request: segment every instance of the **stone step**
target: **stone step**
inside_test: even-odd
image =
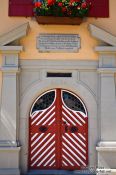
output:
[[[61,170],[31,170],[26,174],[29,175],[96,175],[96,173],[94,172],[88,171],[90,170],[80,170],[82,171],[77,170],[73,171]]]

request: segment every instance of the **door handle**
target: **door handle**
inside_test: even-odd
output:
[[[74,133],[78,131],[78,128],[76,126],[72,126],[70,129],[71,133]]]
[[[44,133],[49,129],[45,126],[40,126],[39,129],[40,132]]]

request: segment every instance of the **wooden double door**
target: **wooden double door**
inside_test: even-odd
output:
[[[86,107],[82,101],[78,96],[71,92],[63,89],[55,89],[48,91],[43,94],[36,99],[31,108],[29,122],[29,169],[51,169],[72,170],[77,170],[87,166],[88,162],[88,120]]]

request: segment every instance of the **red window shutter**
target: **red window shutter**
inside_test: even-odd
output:
[[[33,5],[33,0],[9,0],[9,16],[24,16],[28,17],[29,16],[33,16],[33,9],[34,3]]]
[[[34,15],[33,10],[33,5],[34,7],[33,0],[9,0],[9,16],[32,16]],[[91,2],[91,6],[90,8],[89,15],[87,16],[92,17],[109,17],[109,0],[87,0],[87,2]]]
[[[91,2],[91,4],[90,11],[88,16],[93,17],[109,17],[109,0],[87,0],[87,2]]]

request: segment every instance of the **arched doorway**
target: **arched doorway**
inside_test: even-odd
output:
[[[71,170],[80,169],[88,165],[88,123],[87,110],[84,104],[80,98],[76,95],[68,90],[60,89],[55,89],[48,91],[43,94],[36,99],[31,108],[29,122],[29,169],[52,169]]]

